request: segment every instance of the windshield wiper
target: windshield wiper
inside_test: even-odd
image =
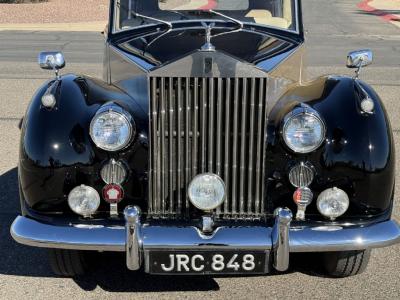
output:
[[[149,43],[146,43],[146,46],[143,52],[144,53],[146,52],[148,47],[162,36],[168,34],[173,28],[173,26],[171,22],[165,21],[161,19],[156,18],[144,15],[141,14],[135,11],[130,10],[119,2],[118,1],[118,5],[121,10],[121,7],[128,10],[129,14],[136,18],[140,18],[146,20],[154,21],[159,23],[167,25],[168,29],[165,32],[154,39]]]
[[[119,1],[117,2],[117,6],[121,11],[121,8],[127,11],[128,13],[129,14],[136,18],[140,18],[145,20],[149,20],[164,24],[168,26],[169,30],[171,30],[173,26],[170,22],[144,15],[138,13],[134,11],[133,11],[125,5],[121,4],[121,2]]]
[[[227,19],[237,24],[238,26],[238,28],[232,30],[227,32],[220,33],[215,35],[211,35],[211,38],[225,34],[236,32],[243,30],[244,26],[243,22],[240,21],[227,15],[221,13],[217,11],[212,10],[208,10],[208,12],[210,12],[214,14],[218,15]]]
[[[156,18],[151,17],[149,16],[143,15],[133,11],[130,11],[130,14],[134,16],[136,18],[140,18],[149,20],[154,21],[161,23],[162,23],[168,26],[168,31],[172,30],[173,26],[172,23]]]

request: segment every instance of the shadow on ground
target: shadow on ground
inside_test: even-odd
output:
[[[98,287],[111,292],[153,292],[176,291],[208,291],[219,290],[219,285],[213,277],[209,276],[205,277],[201,276],[154,276],[146,274],[141,271],[137,272],[128,271],[126,267],[124,254],[120,253],[104,253],[88,252],[91,268],[90,272],[86,275],[82,277],[73,279],[75,283],[84,290],[89,291],[93,290]],[[17,169],[15,168],[0,176],[0,265],[0,274],[7,275],[34,277],[55,277],[52,273],[47,261],[47,253],[45,249],[34,248],[16,244],[8,232],[12,222],[19,213],[19,203],[17,179]],[[301,258],[297,255],[292,257],[292,269],[288,272],[302,272],[311,275],[315,275],[319,276],[319,272],[310,271],[308,263],[308,259]]]

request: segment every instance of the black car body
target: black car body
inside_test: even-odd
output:
[[[128,268],[136,270],[143,266],[146,272],[163,274],[266,273],[271,265],[280,272],[288,269],[290,252],[322,252],[328,272],[336,276],[354,275],[365,268],[370,249],[399,242],[400,232],[398,224],[390,219],[393,205],[395,170],[394,144],[389,121],[381,99],[370,86],[356,77],[324,76],[307,82],[305,78],[305,44],[300,0],[233,1],[237,6],[230,7],[226,1],[208,1],[205,7],[195,3],[194,8],[168,9],[168,1],[112,0],[110,7],[110,21],[105,33],[104,70],[102,80],[83,75],[67,74],[45,83],[34,95],[22,123],[19,166],[19,182],[22,214],[15,221],[10,231],[17,242],[50,249],[55,272],[65,275],[73,275],[84,271],[80,262],[85,251],[126,251]],[[359,68],[369,63],[369,50],[349,54],[349,66]],[[86,196],[93,197],[94,212],[80,214],[73,211],[69,202],[77,200],[76,210],[91,208],[81,206]],[[58,69],[64,64],[57,62],[56,54],[47,53],[43,66]],[[117,150],[108,149],[111,145],[97,144],[96,139],[120,143]],[[202,209],[202,205],[219,198],[216,207]],[[321,213],[324,209],[341,212],[336,215]],[[71,194],[76,187],[81,187],[75,199]]]

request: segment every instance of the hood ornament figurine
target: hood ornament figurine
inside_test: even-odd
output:
[[[202,51],[215,51],[215,49],[214,44],[213,46],[211,42],[212,34],[212,29],[214,25],[214,23],[212,23],[208,25],[204,23],[203,24],[205,27],[205,34],[206,42],[201,48]]]

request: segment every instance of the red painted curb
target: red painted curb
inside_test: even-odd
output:
[[[385,13],[385,11],[377,9],[376,8],[369,5],[370,2],[372,2],[372,0],[363,0],[363,1],[357,4],[357,7],[376,16],[377,16],[388,22],[393,21],[400,21],[400,17],[396,16],[397,15],[389,14]]]
[[[199,8],[202,9],[206,10],[215,9],[213,8],[217,7],[217,3],[216,0],[208,0],[208,4],[201,7]]]

